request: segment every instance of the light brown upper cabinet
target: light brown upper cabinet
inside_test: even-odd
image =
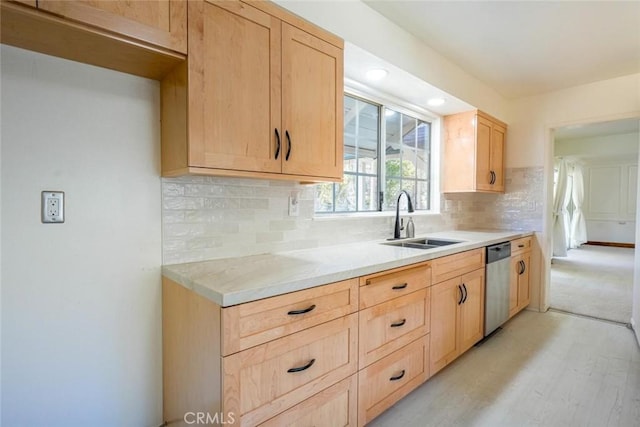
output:
[[[478,110],[445,116],[444,121],[445,132],[443,192],[487,192],[504,193],[504,150],[507,125],[500,121]]]
[[[306,181],[338,181],[342,179],[343,130],[343,40],[298,18],[269,2],[217,1],[188,1],[189,36],[188,60],[167,76],[162,83],[162,172],[164,176],[195,174],[283,179]]]
[[[152,44],[186,54],[187,50],[187,39],[186,2],[179,0],[153,0],[141,1],[119,0],[61,0],[38,0],[38,8],[69,19],[91,25]]]
[[[127,1],[123,0],[103,1],[91,1],[87,0],[67,1],[42,0],[36,1],[12,1],[2,0],[0,6],[2,20],[0,41],[5,44],[54,56],[159,80],[184,60],[187,49],[187,2],[176,0]]]

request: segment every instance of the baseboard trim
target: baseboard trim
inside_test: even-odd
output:
[[[635,244],[631,243],[625,243],[607,242],[593,241],[589,241],[585,243],[588,245],[603,246],[629,248],[635,249]]]

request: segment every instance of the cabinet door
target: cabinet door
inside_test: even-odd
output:
[[[282,23],[282,116],[284,147],[283,173],[342,179],[343,158],[343,50],[293,26]]]
[[[275,134],[280,122],[280,21],[270,15],[238,1],[207,2],[199,1],[189,1],[189,106],[189,166],[196,167],[265,172],[280,172],[280,152],[276,158],[277,140]]]
[[[484,312],[485,282],[484,284],[485,273],[485,269],[479,269],[461,277],[461,281],[465,292],[465,297],[462,304],[459,307],[459,323],[458,332],[460,353],[463,353],[484,337]]]
[[[187,9],[186,2],[177,0],[161,0],[139,1],[115,0],[76,0],[72,1],[64,0],[38,0],[38,8],[60,15],[66,18],[91,25],[182,53],[187,53]]]
[[[494,190],[491,184],[491,147],[492,123],[483,117],[476,115],[476,189],[488,191]]]
[[[490,157],[491,171],[493,171],[495,175],[495,181],[491,188],[495,191],[504,192],[504,152],[505,136],[506,130],[497,124],[493,124],[491,130],[491,142]]]
[[[518,309],[518,289],[519,273],[521,269],[520,262],[521,258],[518,254],[517,256],[511,256],[510,277],[509,306],[509,317],[511,317],[517,313]]]
[[[463,294],[460,286],[460,278],[454,278],[431,287],[431,320],[430,369],[430,374],[433,375],[457,357],[460,353],[456,335],[458,320],[458,308],[462,299]]]
[[[527,252],[519,256],[522,261],[522,269],[517,271],[520,272],[518,280],[518,310],[522,309],[528,305],[530,301],[530,265],[531,253]]]

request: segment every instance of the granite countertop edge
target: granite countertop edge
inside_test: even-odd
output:
[[[383,245],[385,239],[265,254],[162,266],[162,275],[223,307],[235,305],[306,289],[413,264],[510,240],[533,235],[533,231],[489,230],[453,230],[418,235],[414,238],[424,237],[457,240],[464,242],[429,250],[414,249]]]

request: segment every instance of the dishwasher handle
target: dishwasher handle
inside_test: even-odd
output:
[[[502,259],[509,258],[511,255],[511,242],[504,242],[495,245],[487,246],[486,253],[486,260],[487,264],[492,263],[498,261]]]

